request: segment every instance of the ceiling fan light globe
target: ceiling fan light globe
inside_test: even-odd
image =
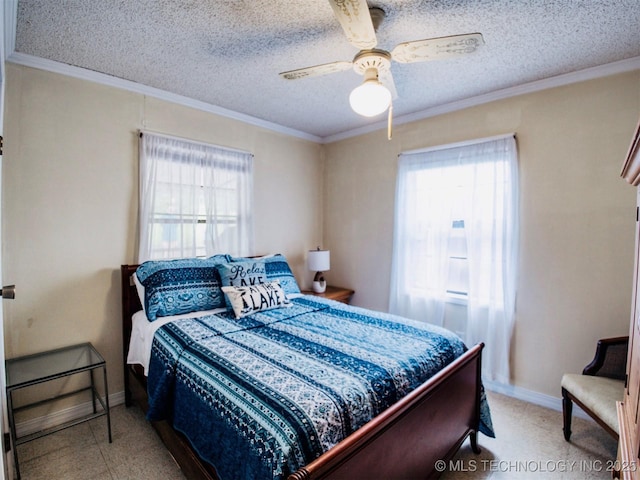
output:
[[[350,104],[353,110],[360,115],[368,117],[372,117],[380,114],[386,111],[390,105],[392,96],[389,90],[377,80],[366,81],[352,91],[349,98]]]

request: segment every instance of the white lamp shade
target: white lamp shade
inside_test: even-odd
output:
[[[318,272],[322,272],[330,270],[330,251],[326,250],[312,250],[308,252],[308,256],[307,261],[309,270]]]
[[[351,92],[349,99],[352,109],[357,113],[363,116],[372,117],[380,114],[387,110],[391,102],[391,94],[389,90],[376,79],[366,80],[366,81]]]

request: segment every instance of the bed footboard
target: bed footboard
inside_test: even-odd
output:
[[[479,453],[476,439],[480,420],[480,405],[481,385],[480,380],[482,344],[478,344],[424,384],[346,439],[311,463],[289,476],[289,480],[310,480],[336,478],[352,479],[361,478],[435,478],[442,472],[436,468],[436,461],[441,460],[448,462],[455,454],[466,438],[470,435],[474,452]]]

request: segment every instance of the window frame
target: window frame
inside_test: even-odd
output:
[[[187,257],[205,257],[217,253],[228,253],[236,255],[251,255],[253,247],[253,157],[250,153],[182,138],[140,131],[140,227],[139,261]],[[216,249],[216,243],[226,243],[220,240],[225,234],[218,231],[222,225],[231,227],[231,237],[248,237],[225,242],[235,244],[224,248]],[[166,226],[176,225],[176,231],[167,234]],[[164,246],[157,244],[166,239]]]

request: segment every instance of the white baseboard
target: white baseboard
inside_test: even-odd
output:
[[[61,410],[39,417],[22,422],[16,424],[16,435],[20,437],[44,430],[80,418],[93,412],[93,406],[91,401]],[[112,407],[118,405],[123,404],[125,396],[123,391],[109,395],[109,406]]]
[[[488,381],[482,381],[487,390],[491,391],[521,400],[530,403],[561,412],[562,410],[562,398],[548,395],[511,385]],[[593,421],[593,419],[582,410],[579,406],[574,403],[572,412],[574,416]]]

